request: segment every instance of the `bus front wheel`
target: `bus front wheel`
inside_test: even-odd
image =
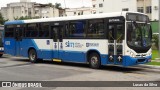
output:
[[[34,49],[30,49],[32,50],[29,50],[29,59],[32,63],[36,63],[37,61],[37,54],[35,50]]]
[[[100,56],[96,53],[91,53],[89,56],[89,64],[91,68],[95,69],[99,69],[101,65],[100,58]]]

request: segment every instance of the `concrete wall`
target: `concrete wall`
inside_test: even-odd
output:
[[[158,14],[160,13],[158,13],[159,9],[159,4],[158,6],[159,0],[152,0],[152,21],[157,20],[159,20]]]

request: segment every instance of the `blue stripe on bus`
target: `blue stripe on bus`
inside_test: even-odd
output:
[[[58,58],[63,59],[61,60],[68,62],[66,61],[71,62],[83,62],[81,63],[85,62],[83,63],[87,62],[85,58],[85,53],[84,52],[72,51],[67,51],[61,50],[57,51],[53,50],[37,50],[38,58],[48,59],[52,60],[54,58]],[[59,57],[58,57],[54,55],[59,55]]]
[[[11,21],[5,22],[5,25],[9,25],[18,24],[24,24],[24,21],[22,20],[17,20],[15,21]]]
[[[31,42],[34,44],[32,45],[36,47],[34,48],[38,50],[39,49],[37,45],[33,39],[31,39]]]
[[[141,59],[139,58],[133,58],[129,56],[122,56],[124,57],[123,66],[128,66],[140,64],[144,64],[150,61],[148,60],[151,60],[151,56],[148,56],[143,59],[146,59],[142,62],[138,62],[138,59]]]

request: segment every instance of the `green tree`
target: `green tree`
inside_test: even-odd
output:
[[[55,3],[55,8],[60,9],[62,9],[61,4],[62,3]]]
[[[7,21],[9,20],[5,20],[1,13],[0,14],[0,24],[2,24],[2,25]]]
[[[158,38],[159,36],[155,34],[151,37],[153,38],[153,43],[154,43],[156,48],[158,49],[159,48],[158,45],[159,39]]]
[[[32,17],[26,16],[25,17],[21,16],[22,17],[14,17],[15,20],[22,20],[33,19]]]
[[[48,3],[48,4],[50,7],[54,7],[54,5],[52,3]]]

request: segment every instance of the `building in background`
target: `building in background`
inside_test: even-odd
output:
[[[154,4],[158,4],[158,0],[92,0],[93,8],[95,9],[95,13],[104,13],[115,12],[124,11],[128,11],[141,12],[147,14],[149,16],[150,20],[154,20],[155,19],[155,15],[159,15],[155,13],[158,13],[156,12],[158,11],[154,10],[158,8],[154,6],[159,6]]]
[[[20,0],[20,2],[11,3],[7,4],[7,7],[1,7],[1,10],[0,10],[4,18],[10,20],[15,20],[17,18],[24,17],[39,18],[44,18],[55,17],[59,17],[60,15],[59,16],[59,11],[58,9],[53,6],[55,5],[47,4],[41,4],[34,2],[30,2],[30,0]]]
[[[20,2],[7,4],[7,7],[1,7],[1,12],[3,16],[5,19],[14,20],[16,18],[18,18],[22,16],[25,17],[25,16],[32,17],[34,16],[34,12],[33,14],[34,10],[33,11],[34,8],[33,7],[35,3],[36,2],[28,2],[29,1],[27,0],[27,2],[24,2],[24,0],[23,0]]]
[[[124,11],[136,11],[137,10],[136,7],[136,0],[92,0],[93,6],[96,10],[95,14],[96,13],[105,13],[114,12],[118,12],[123,10]]]
[[[48,4],[34,4],[34,17],[39,18],[44,18],[55,17],[59,17],[59,9],[55,8],[54,5]]]
[[[60,8],[59,11],[59,17],[63,17],[67,16],[66,13],[66,9],[64,9]]]
[[[85,15],[92,14],[93,13],[93,9],[90,7],[82,7],[80,8],[67,8],[65,9],[66,15],[67,16],[72,16]]]
[[[137,1],[137,12],[139,12],[147,14],[149,17],[151,21],[152,19],[152,3],[151,5],[152,0],[134,0]]]
[[[152,17],[152,21],[158,21],[159,19],[159,15],[158,17],[159,13],[159,3],[158,5],[159,1],[160,0],[152,0],[151,5],[152,3],[152,11],[151,15]]]
[[[158,19],[158,8],[159,10],[158,4],[158,0],[92,0],[92,7],[71,8],[61,9],[63,8],[55,8],[55,6],[50,4],[40,4],[35,2],[31,2],[31,0],[20,0],[20,2],[15,3],[11,3],[7,4],[7,7],[2,7],[0,11],[5,19],[14,20],[15,18],[24,17],[41,18],[58,17],[70,16],[83,15],[90,14],[107,13],[112,12],[129,11],[140,12],[144,13],[148,15],[151,21],[157,21]]]

